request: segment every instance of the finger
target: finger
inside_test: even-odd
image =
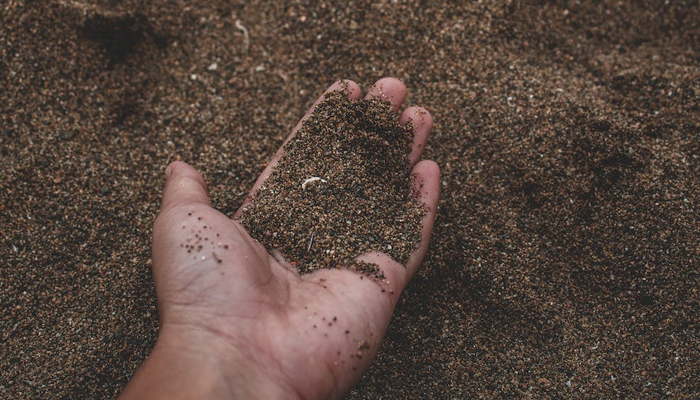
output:
[[[209,206],[210,202],[206,187],[205,181],[200,173],[186,163],[177,161],[172,163],[167,167],[165,172],[166,178],[166,183],[163,195],[163,200],[161,208],[161,212],[166,212],[169,210],[181,205],[202,205]]]
[[[416,176],[413,183],[417,201],[424,205],[426,212],[422,220],[421,231],[421,239],[417,247],[411,255],[405,266],[386,254],[379,252],[368,252],[357,257],[358,260],[375,264],[380,268],[385,277],[382,283],[386,285],[385,291],[390,294],[400,294],[404,288],[416,273],[427,251],[435,218],[439,196],[439,167],[435,162],[426,160],[415,165],[412,172]],[[394,300],[399,296],[393,296]]]
[[[234,215],[234,219],[239,219],[242,212],[250,203],[252,198],[264,182],[272,173],[277,163],[284,152],[284,145],[293,137],[316,107],[329,93],[346,89],[348,93],[346,97],[356,100],[361,97],[361,90],[358,84],[349,80],[340,80],[332,84],[314,103],[292,131],[285,141],[272,158],[256,181],[248,195],[241,206]]]
[[[433,119],[431,114],[425,109],[421,107],[414,106],[406,109],[402,114],[400,118],[401,125],[412,124],[414,134],[412,148],[409,158],[410,166],[413,167],[421,158],[430,133],[433,125]]]
[[[407,96],[407,91],[406,87],[402,82],[395,78],[382,78],[373,85],[366,96],[367,99],[374,98],[378,98],[390,102],[395,112],[397,112]]]
[[[410,257],[406,265],[408,280],[406,283],[414,276],[423,260],[427,251],[435,220],[440,196],[440,170],[438,164],[431,160],[424,160],[417,163],[413,168],[412,173],[415,177],[413,181],[413,190],[418,201],[424,206],[426,213],[423,217],[421,231],[421,240],[417,248]]]

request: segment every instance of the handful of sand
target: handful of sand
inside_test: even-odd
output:
[[[426,212],[410,191],[411,181],[408,158],[412,142],[412,127],[399,124],[390,104],[379,99],[349,100],[343,91],[329,93],[309,116],[293,138],[284,145],[284,153],[268,180],[261,187],[241,216],[241,222],[251,235],[268,249],[276,249],[303,274],[320,269],[363,265],[353,262],[356,256],[369,251],[384,252],[404,264],[420,240],[421,219]]]

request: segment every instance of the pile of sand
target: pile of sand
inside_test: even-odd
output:
[[[421,219],[425,213],[421,204],[412,196],[408,156],[411,150],[412,126],[400,126],[391,104],[377,100],[347,100],[345,91],[331,93],[317,106],[292,139],[284,145],[285,152],[269,178],[255,195],[240,219],[247,231],[268,249],[277,249],[302,273],[310,273],[320,268],[357,267],[375,275],[381,273],[377,268],[355,262],[355,256],[371,251],[384,252],[405,265],[420,239]]]

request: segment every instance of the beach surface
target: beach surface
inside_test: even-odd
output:
[[[376,361],[347,399],[559,399],[700,398],[700,4],[696,1],[446,1],[190,1],[6,0],[0,8],[0,399],[116,398],[153,346],[159,325],[150,266],[152,225],[159,208],[166,165],[183,159],[204,173],[215,208],[232,216],[267,163],[314,100],[336,79],[352,79],[366,90],[381,76],[397,76],[410,92],[406,105],[420,105],[431,111],[436,123],[423,157],[440,164],[442,197],[428,257],[401,299]]]

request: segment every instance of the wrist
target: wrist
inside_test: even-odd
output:
[[[143,398],[154,399],[187,399],[196,398],[219,399],[251,399],[255,398],[276,399],[297,399],[295,392],[286,389],[280,379],[275,379],[270,372],[257,362],[253,356],[246,354],[245,350],[234,346],[212,333],[195,331],[185,327],[167,327],[162,327],[154,349],[122,394],[120,400],[130,400]]]

